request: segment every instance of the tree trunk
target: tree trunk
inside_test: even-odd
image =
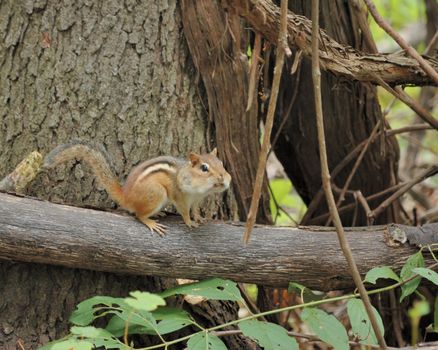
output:
[[[176,1],[163,2],[156,0],[131,2],[109,1],[53,1],[21,2],[7,0],[0,2],[0,150],[0,174],[4,177],[30,152],[37,149],[45,154],[56,145],[77,138],[103,143],[111,155],[120,178],[125,177],[131,168],[142,160],[163,154],[183,156],[190,151],[205,150],[211,139],[207,120],[196,84],[196,74],[184,39],[179,8]],[[68,316],[76,304],[86,298],[97,294],[125,296],[128,291],[138,289],[157,291],[172,284],[171,280],[120,275],[41,265],[18,263],[1,263],[0,267],[1,295],[4,302],[0,315],[0,349],[15,349],[18,340],[27,349],[33,349],[49,340],[61,337],[68,329]],[[81,164],[71,162],[47,175],[40,175],[28,189],[28,194],[56,202],[63,202],[78,206],[114,207],[104,190],[96,187],[96,183],[88,167]],[[206,325],[235,318],[236,306],[223,303],[211,303],[196,310]],[[222,202],[219,195],[204,205],[206,217],[221,217],[228,213],[233,214],[233,207],[217,205]],[[241,346],[240,339],[227,337],[226,341],[232,349]]]
[[[283,72],[281,93],[276,112],[276,132],[280,131],[279,138],[274,148],[287,173],[307,205],[311,204],[321,187],[318,147],[316,132],[316,123],[311,75],[310,59],[304,58],[297,73],[292,76],[290,70],[293,60],[289,59]],[[347,81],[328,72],[322,72],[321,86],[324,109],[324,118],[329,164],[331,171],[358,144],[369,137],[376,124],[382,117],[376,94],[376,89],[369,84]],[[394,139],[386,139],[379,136],[366,153],[348,189],[361,191],[365,196],[381,191],[396,182],[396,163],[398,159],[398,149]],[[342,1],[321,2],[321,26],[337,41],[368,52],[373,52],[373,43],[367,40],[364,29],[361,37],[359,25],[365,14],[355,11],[351,3]],[[289,7],[293,12],[310,17],[311,5],[309,1],[289,1]],[[360,207],[358,219],[355,223],[352,211],[342,216],[343,222],[346,226],[366,224],[366,215]],[[353,167],[354,161],[348,164],[332,181],[341,189]],[[312,214],[308,213],[308,219],[328,210],[322,198]],[[383,223],[394,220],[394,216],[388,211],[385,216],[378,217],[378,222]],[[297,95],[288,115],[287,112],[296,88],[300,91]],[[288,118],[284,128],[280,130],[280,125],[284,118]],[[346,202],[355,202],[351,195],[347,195]],[[372,209],[375,203],[369,203]]]
[[[223,11],[220,0],[181,0],[182,13],[185,35],[195,64],[202,78],[208,97],[209,116],[215,125],[216,137],[230,168],[239,209],[239,215],[242,220],[246,219],[252,198],[260,147],[259,138],[259,122],[257,104],[253,103],[250,109],[246,110],[249,85],[249,66],[246,54],[248,43],[239,18],[235,13]],[[269,197],[267,189],[267,181],[263,187],[257,218],[259,223],[270,223],[269,204]]]

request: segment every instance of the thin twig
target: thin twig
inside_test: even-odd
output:
[[[361,191],[355,191],[354,194],[355,198],[357,199],[364,209],[365,212],[367,216],[367,219],[369,216],[369,212],[370,214],[371,210],[367,201],[363,195]],[[370,225],[369,221],[368,220],[367,224]]]
[[[376,77],[381,87],[403,102],[409,107],[423,120],[429,124],[435,129],[438,129],[438,121],[423,107],[419,103],[413,99],[400,88],[398,87],[393,88],[380,78]]]
[[[21,350],[25,350],[25,348],[22,343],[21,340],[22,339],[18,339],[16,343],[17,343],[17,344]]]
[[[362,281],[343,228],[331,187],[324,130],[324,125],[321,90],[320,86],[321,82],[321,76],[319,60],[319,0],[312,0],[312,76],[314,87],[315,103],[315,107],[317,122],[318,139],[321,168],[321,178],[329,209],[338,237],[341,248],[349,266],[350,271],[356,286],[363,302],[374,332],[379,344],[382,349],[387,349],[386,343],[378,324],[372,308],[370,300]]]
[[[434,155],[438,155],[438,152],[432,147],[427,146],[419,140],[409,135],[401,135],[401,138],[403,138],[409,142],[409,143],[414,144],[419,148],[421,148],[421,149],[429,152]]]
[[[350,153],[345,156],[341,162],[336,165],[331,174],[332,178],[332,184],[336,177],[362,149],[368,142],[374,142],[375,138],[383,131],[380,128],[378,135],[370,136],[357,145]],[[324,192],[321,187],[313,198],[307,209],[307,211],[301,221],[301,225],[306,225],[312,222],[318,218],[318,220],[322,220],[323,217],[327,217],[328,214],[324,214],[314,218],[311,218],[318,206],[323,197]],[[424,130],[429,129],[434,129],[428,124],[417,124],[397,129],[388,130],[384,132],[388,135],[386,136],[399,134],[408,132]],[[367,200],[374,199],[380,196],[379,194],[375,194],[377,197],[373,198],[367,196]],[[347,208],[348,206],[348,210],[354,206],[349,205],[341,208]]]
[[[311,342],[323,342],[321,339],[314,335],[301,333],[293,331],[287,331],[288,335],[293,337],[302,338],[306,339]],[[244,333],[240,330],[235,329],[237,330],[232,330],[216,331],[210,333],[218,337],[237,335]],[[361,343],[353,341],[349,341],[349,345],[357,346],[362,344]],[[379,349],[379,346],[375,345],[368,345],[367,343],[367,347],[371,349]]]
[[[282,120],[272,141],[270,151],[274,149],[282,130],[286,123],[288,119],[293,106],[296,100],[298,94],[300,81],[301,73],[301,69],[298,69],[298,67],[300,63],[296,63],[298,64],[297,69],[297,73],[295,80],[293,96],[290,100],[288,107],[286,111],[282,116]],[[296,59],[298,60],[301,62],[301,59]],[[298,53],[295,54],[298,55]]]
[[[257,306],[250,297],[245,287],[244,283],[238,283],[238,287],[243,297],[245,303],[248,310],[251,314],[256,314],[260,313],[260,311]],[[266,321],[267,320],[263,317],[262,316],[263,321]]]
[[[298,226],[298,222],[279,204],[271,187],[269,183],[268,186],[270,194],[270,197],[273,201],[277,211],[276,215],[274,219],[274,223],[276,223],[280,211],[284,213],[288,218],[291,222],[293,222],[295,226]]]
[[[250,208],[247,219],[246,229],[243,238],[246,245],[248,243],[252,229],[255,223],[262,185],[265,172],[267,157],[269,149],[270,140],[279,88],[285,53],[285,46],[287,31],[287,0],[281,0],[281,16],[280,27],[276,57],[276,64],[274,70],[274,75],[271,94],[269,103],[267,116],[265,125],[263,141],[260,153],[258,167],[254,187],[253,195]]]
[[[248,99],[246,111],[248,112],[251,108],[253,101],[254,97],[256,94],[256,88],[258,80],[258,68],[260,59],[261,45],[261,35],[258,31],[255,35],[254,43],[254,47],[253,49],[251,58],[250,77],[248,93]]]
[[[364,157],[366,152],[368,149],[371,142],[374,138],[374,135],[376,135],[381,125],[381,121],[379,120],[374,127],[370,135],[368,140],[364,146],[355,162],[351,171],[347,178],[343,187],[340,193],[338,200],[335,207],[339,207],[341,203],[345,200],[345,194],[349,187],[354,176]],[[330,223],[331,221],[330,217],[326,224],[327,227]]]
[[[385,132],[386,136],[390,136],[395,135],[402,133],[408,132],[419,131],[434,129],[428,124],[413,124],[408,126],[395,129],[386,130]]]
[[[130,313],[125,323],[123,337],[123,341],[124,343],[128,348],[129,344],[129,339],[128,341],[130,320],[131,319],[133,314],[131,313]]]
[[[362,49],[368,49],[367,51],[374,54],[378,54],[378,49],[374,40],[368,21],[367,14],[362,4],[359,0],[353,0],[347,2],[352,8],[359,28],[361,33],[362,39],[365,45]]]
[[[438,41],[438,31],[436,31],[434,35],[428,44],[424,51],[424,55],[428,55],[429,54],[431,50],[433,50],[436,45],[437,45]]]
[[[407,192],[411,188],[418,183],[438,173],[438,165],[434,165],[420,173],[418,176],[406,183],[398,190],[389,197],[384,201],[375,209],[371,211],[370,216],[371,220],[373,220],[379,216],[390,204],[396,200],[401,196]]]
[[[432,79],[438,85],[438,74],[421,55],[400,36],[383,18],[378,12],[372,0],[364,0],[372,16],[377,24],[389,35],[398,43],[400,47],[404,49],[411,57],[418,61],[420,66]]]
[[[332,181],[334,184],[334,180],[339,173],[347,166],[362,149],[366,143],[370,142],[374,142],[377,136],[380,135],[380,132],[375,135],[364,140],[360,143],[348,154],[344,157],[340,163],[338,163],[331,173]],[[314,197],[309,205],[305,214],[301,222],[302,225],[306,225],[310,218],[318,207],[320,202],[324,196],[324,191],[322,187],[321,187]]]
[[[406,344],[403,338],[402,333],[402,323],[400,313],[400,307],[396,299],[395,290],[391,290],[390,292],[389,290],[390,306],[392,311],[391,314],[392,324],[395,337],[399,347],[402,347]]]
[[[384,190],[365,197],[366,202],[371,201],[377,199],[387,194],[395,191],[404,186],[405,183],[400,183],[396,185],[395,185]],[[308,224],[311,225],[315,225],[322,221],[323,220],[328,218],[330,214],[331,213],[325,213],[313,218],[309,220]],[[343,213],[349,210],[350,210],[356,206],[356,203],[352,203],[338,208],[339,213]]]
[[[382,117],[386,117],[395,104],[395,103],[397,100],[396,96],[395,98],[394,96],[393,98],[387,106],[382,112]]]

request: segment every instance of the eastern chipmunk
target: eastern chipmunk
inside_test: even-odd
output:
[[[45,158],[43,168],[51,168],[59,164],[74,159],[84,160],[92,169],[99,182],[105,189],[113,200],[117,202],[121,207],[132,213],[153,232],[164,235],[167,230],[165,226],[150,218],[152,216],[159,213],[169,202],[175,205],[177,211],[181,214],[186,225],[190,227],[197,227],[196,223],[192,222],[190,216],[190,209],[198,204],[205,197],[210,194],[225,191],[229,186],[232,177],[224,168],[223,164],[217,157],[216,147],[211,153],[203,154],[190,153],[187,160],[166,156],[157,157],[142,163],[132,169],[127,178],[125,184],[121,186],[112,168],[106,151],[82,141],[76,141],[61,145],[52,150]],[[199,212],[194,213],[195,220],[200,219]]]

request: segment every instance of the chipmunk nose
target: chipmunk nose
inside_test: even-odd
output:
[[[228,173],[227,176],[222,175],[222,182],[226,190],[227,189],[228,189],[230,185],[231,177]]]

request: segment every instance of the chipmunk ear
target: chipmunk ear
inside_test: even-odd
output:
[[[190,154],[189,152],[188,158],[193,166],[197,164],[198,162],[199,164],[200,155],[196,153],[192,152]]]
[[[212,155],[217,157],[217,148],[216,147],[209,153]]]

